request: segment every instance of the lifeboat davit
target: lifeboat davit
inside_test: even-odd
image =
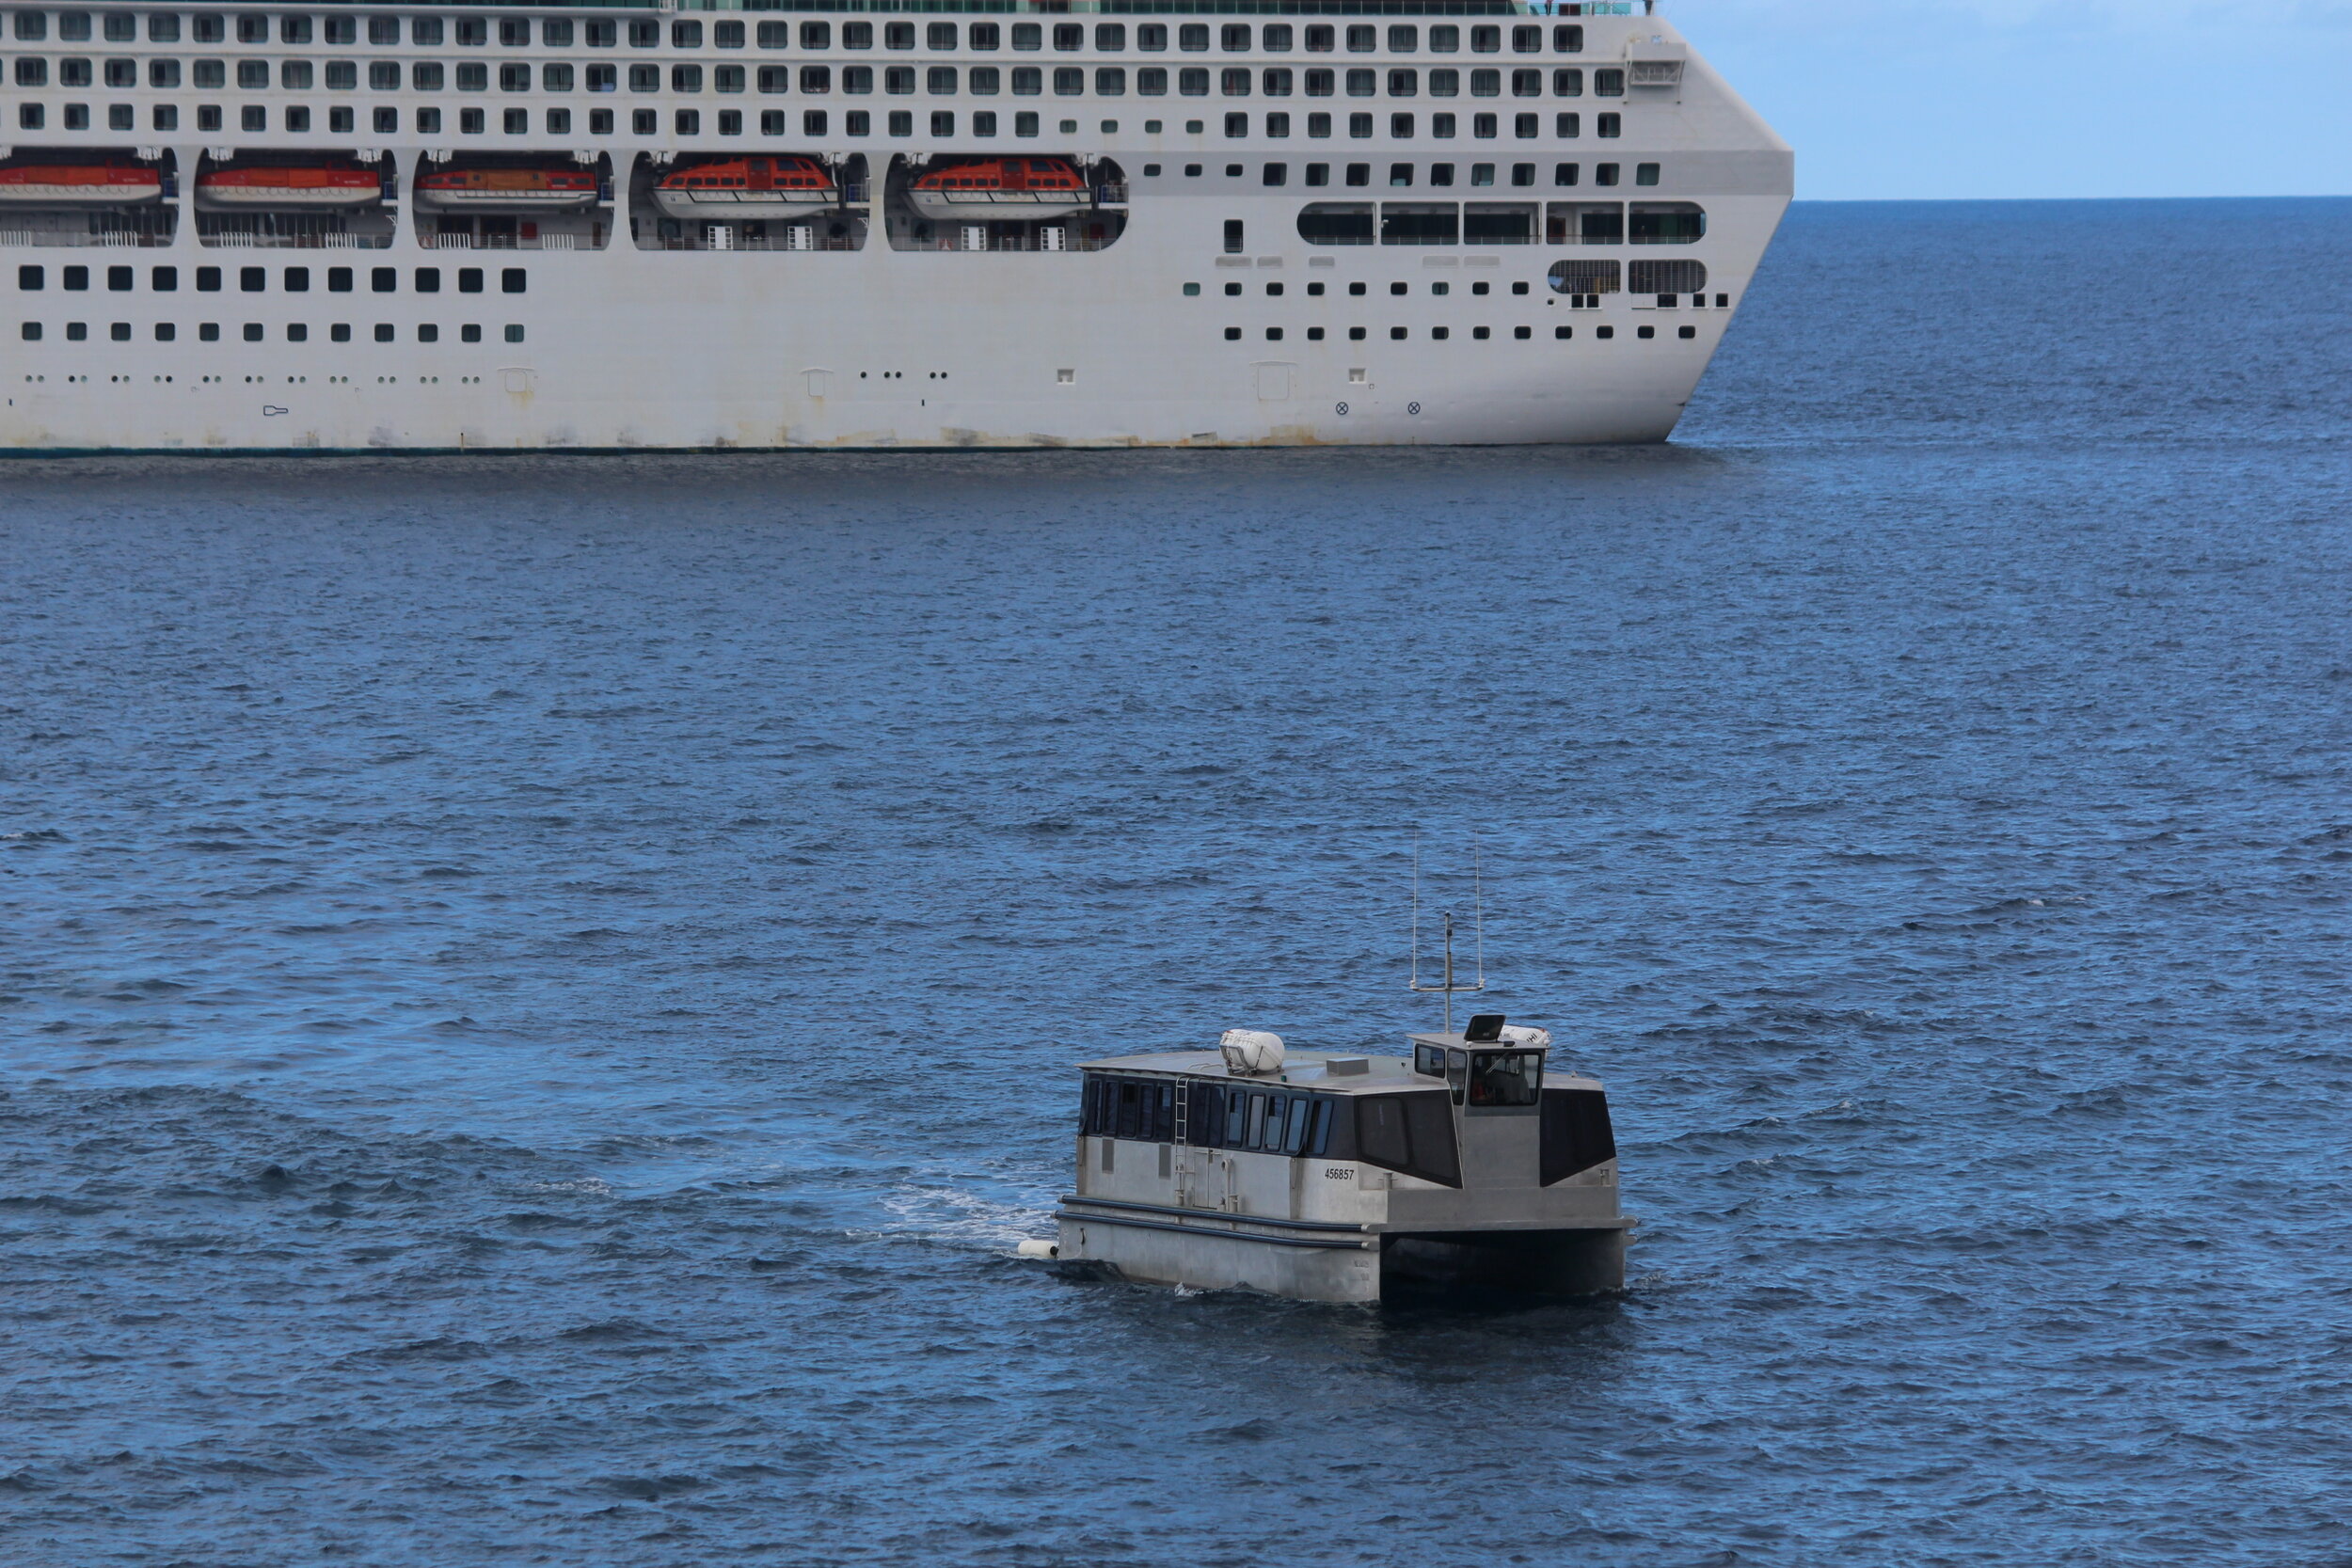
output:
[[[925,218],[952,222],[1013,221],[1060,217],[1090,208],[1092,193],[1077,169],[1065,159],[1023,157],[961,162],[934,168],[914,180],[909,198],[914,210]]]
[[[23,165],[0,170],[0,203],[55,206],[111,207],[159,201],[164,189],[160,169],[130,163]]]
[[[199,176],[196,188],[199,205],[210,208],[317,211],[344,210],[381,202],[381,180],[374,169],[350,163],[323,163],[314,165],[277,166],[215,169]]]
[[[490,167],[446,170],[419,176],[413,183],[418,203],[444,210],[493,212],[564,211],[594,205],[598,196],[596,175],[583,168]]]
[[[656,206],[665,216],[687,221],[756,221],[811,216],[833,211],[842,197],[834,179],[818,160],[803,155],[753,156],[707,162],[678,167],[660,180],[652,195]]]

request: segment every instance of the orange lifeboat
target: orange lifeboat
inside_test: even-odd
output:
[[[828,212],[838,206],[842,195],[834,178],[816,158],[797,155],[744,157],[698,163],[675,169],[659,182],[652,196],[656,206],[665,216],[687,221],[755,221],[810,216]]]
[[[199,205],[214,209],[256,209],[310,211],[344,210],[379,203],[382,196],[380,177],[374,169],[352,163],[338,163],[217,168],[200,175],[195,187]]]
[[[413,184],[419,204],[447,211],[506,212],[563,211],[594,205],[599,196],[596,174],[584,168],[487,167],[446,170],[419,176]]]
[[[908,198],[917,214],[938,221],[963,222],[1027,220],[1064,216],[1091,207],[1091,191],[1076,167],[1065,159],[1022,157],[959,162],[934,168],[914,180]]]
[[[164,191],[159,169],[133,163],[27,164],[0,170],[0,203],[52,206],[107,207],[159,201]]]

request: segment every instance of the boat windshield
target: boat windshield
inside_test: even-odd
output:
[[[1531,1107],[1539,1103],[1542,1054],[1536,1052],[1472,1052],[1469,1078],[1468,1104],[1476,1107]]]

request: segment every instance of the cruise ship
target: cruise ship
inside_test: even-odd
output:
[[[0,7],[0,260],[9,295],[0,439],[11,451],[408,451],[1657,442],[1667,437],[1741,303],[1792,193],[1793,153],[1650,3],[1395,0],[627,0],[606,5],[318,5],[215,9]]]

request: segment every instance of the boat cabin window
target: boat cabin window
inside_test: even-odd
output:
[[[1445,1075],[1445,1048],[1418,1043],[1415,1048],[1414,1070],[1421,1075],[1441,1078]]]
[[[1542,1054],[1536,1052],[1482,1052],[1469,1053],[1468,1104],[1472,1107],[1534,1107],[1540,1100]]]

